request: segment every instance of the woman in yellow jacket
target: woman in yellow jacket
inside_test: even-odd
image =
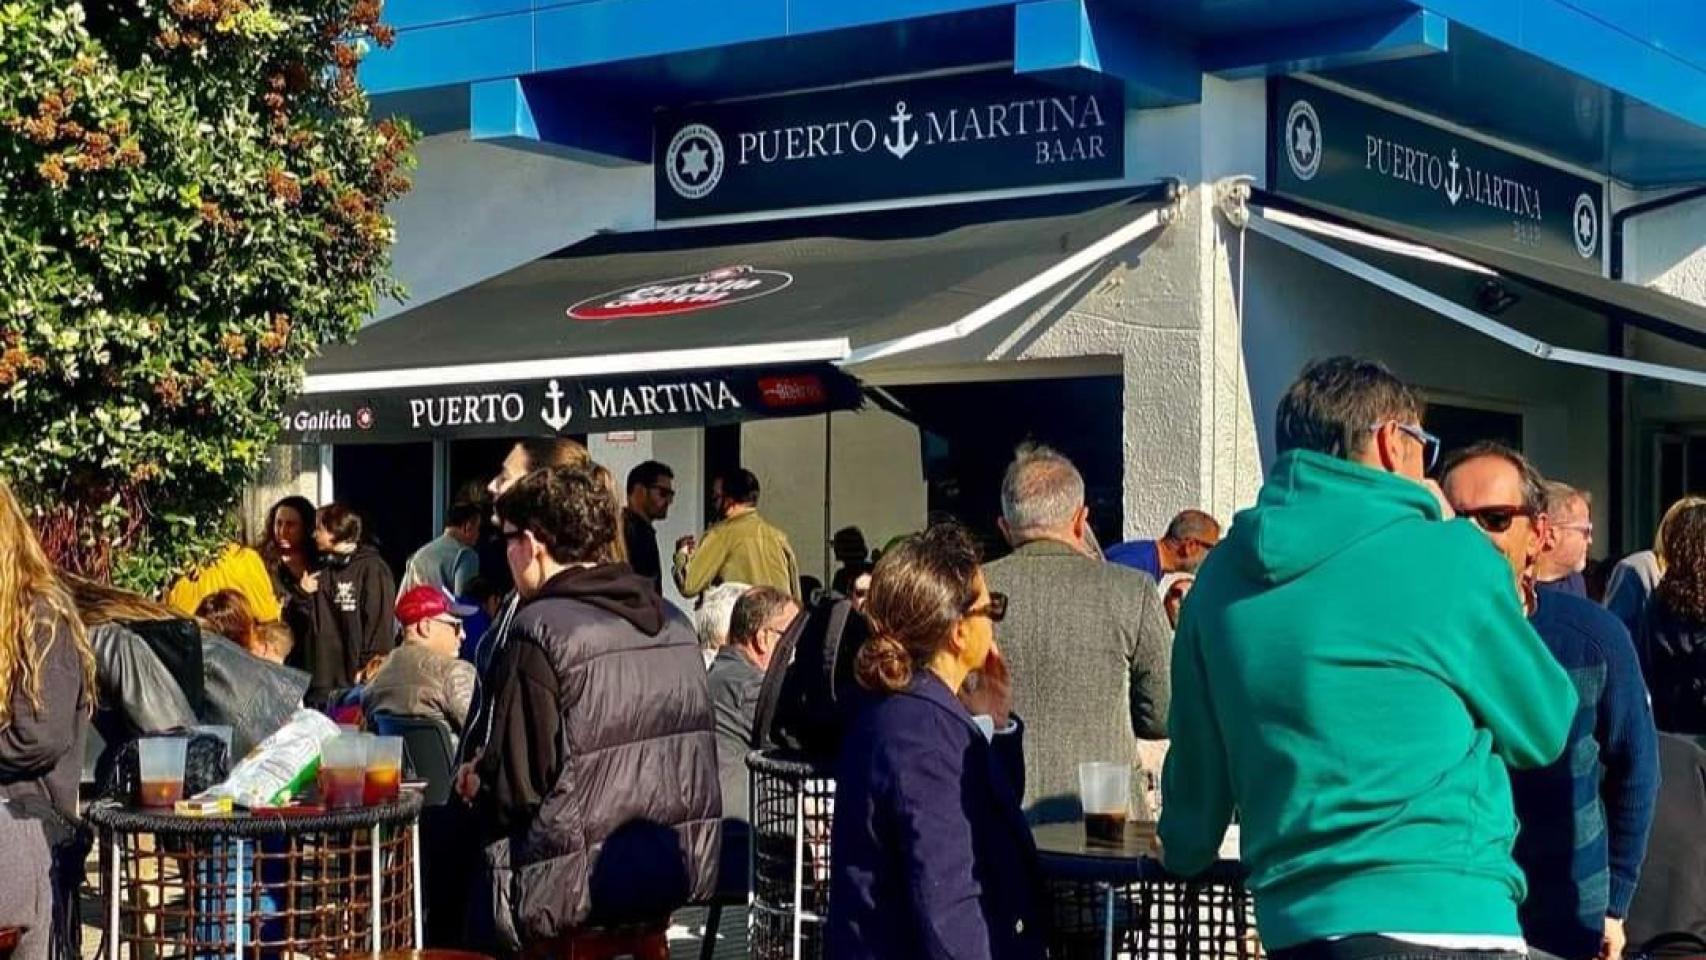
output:
[[[257,622],[262,623],[280,619],[281,609],[265,564],[257,550],[233,541],[225,547],[213,564],[180,578],[166,593],[165,600],[170,607],[187,617],[193,617],[203,599],[222,590],[235,590],[247,600]]]

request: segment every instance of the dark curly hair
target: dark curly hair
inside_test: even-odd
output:
[[[907,688],[915,672],[922,669],[947,644],[957,624],[977,600],[976,582],[980,560],[975,542],[964,528],[950,522],[931,526],[922,534],[911,536],[885,552],[874,569],[865,608],[872,634],[859,650],[855,674],[861,685],[875,692],[894,693]]]
[[[525,475],[496,501],[496,511],[500,521],[532,533],[558,563],[602,563],[614,560],[618,533],[617,510],[608,472],[589,462],[576,465],[546,467]]]
[[[1657,588],[1655,595],[1672,614],[1697,623],[1706,623],[1706,504],[1688,506],[1667,521],[1664,532],[1667,561],[1663,578]]]

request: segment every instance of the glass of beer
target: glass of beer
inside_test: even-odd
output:
[[[1102,762],[1079,763],[1080,798],[1084,814],[1087,843],[1095,845],[1120,846],[1124,844],[1131,794],[1131,768],[1129,764]]]
[[[138,740],[140,784],[140,801],[142,806],[152,808],[170,808],[183,797],[183,782],[188,739],[181,737],[151,737]]]
[[[362,806],[365,783],[367,738],[359,734],[344,734],[328,739],[322,746],[320,781],[322,799],[326,806],[333,808],[348,808]]]
[[[401,738],[381,736],[372,738],[368,745],[363,802],[366,806],[394,803],[399,797],[402,775],[403,742]]]

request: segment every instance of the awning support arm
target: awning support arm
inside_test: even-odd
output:
[[[1371,284],[1519,351],[1541,359],[1610,372],[1629,374],[1698,387],[1706,387],[1706,372],[1691,370],[1556,346],[1507,326],[1424,288],[1276,222],[1263,210],[1264,216],[1251,216],[1249,226],[1264,236]]]
[[[848,366],[876,360],[964,338],[1007,315],[1033,299],[1093,266],[1124,247],[1172,222],[1176,217],[1178,198],[1175,194],[1172,203],[1152,209],[1104,237],[953,322],[947,325],[872,344],[853,350],[841,365]]]

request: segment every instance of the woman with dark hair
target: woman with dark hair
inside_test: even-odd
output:
[[[865,608],[872,634],[857,656],[856,678],[874,696],[863,706],[844,739],[837,767],[831,896],[827,932],[830,956],[842,960],[910,957],[1039,960],[1045,955],[1045,903],[1036,850],[1019,804],[1025,782],[1021,732],[1009,713],[1011,692],[1007,669],[994,644],[993,625],[1005,615],[1006,597],[988,592],[974,543],[961,527],[939,524],[885,552],[875,569]]]
[[[302,591],[301,580],[317,568],[319,559],[313,533],[316,509],[310,501],[300,496],[289,496],[276,501],[267,512],[264,529],[257,547],[271,581],[273,591],[280,607],[280,617],[298,638],[307,636],[311,629],[310,598]],[[306,667],[302,660],[303,648],[299,645],[290,661],[291,666]]]
[[[364,543],[361,517],[346,504],[334,502],[318,509],[312,537],[322,559],[318,568],[300,579],[301,595],[307,599],[308,629],[299,635],[302,662],[312,677],[306,702],[313,706],[326,708],[340,693],[363,681],[369,663],[393,649],[396,633],[395,614],[396,588],[393,574],[376,549]]]
[[[1665,523],[1664,538],[1667,561],[1663,575],[1645,612],[1640,647],[1643,653],[1656,727],[1661,731],[1697,736],[1706,734],[1706,503],[1686,507]]]

